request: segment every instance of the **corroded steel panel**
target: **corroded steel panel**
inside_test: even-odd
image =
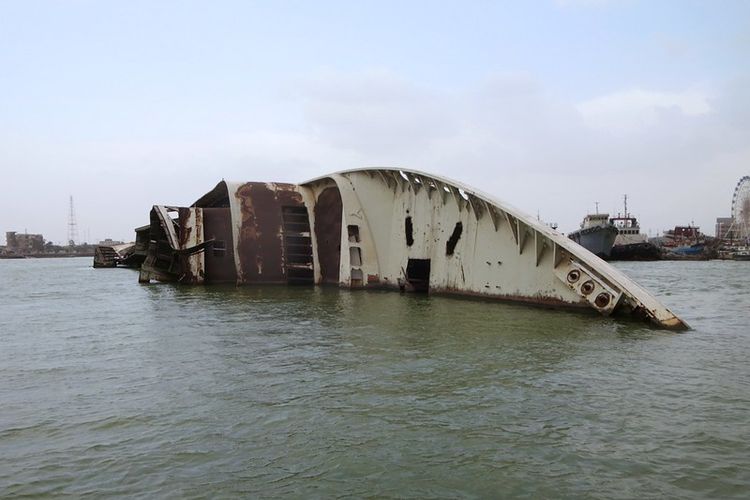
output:
[[[237,249],[242,270],[241,283],[287,283],[284,249],[282,208],[287,207],[298,207],[303,206],[301,194],[296,191],[295,185],[275,183],[245,183],[237,189],[235,195],[240,207],[241,218]]]
[[[189,207],[180,207],[178,210],[178,234],[180,249],[185,252],[180,260],[181,275],[179,277],[179,281],[183,283],[199,284],[203,282],[205,277],[204,266],[204,251],[187,252],[191,249],[199,247],[204,241],[203,213],[201,208]]]
[[[323,189],[318,196],[314,211],[315,215],[315,235],[317,243],[318,262],[320,271],[321,283],[335,284],[339,282],[339,271],[341,251],[342,207],[342,200],[339,192],[339,188],[334,186]]]
[[[179,276],[180,268],[178,252],[179,246],[179,239],[177,233],[177,224],[170,214],[174,214],[176,219],[176,208],[164,206],[153,206],[150,212],[150,223],[148,227],[148,238],[146,242],[145,255],[139,274],[139,282],[148,283],[153,279],[161,281],[176,281]],[[147,232],[144,228],[143,233]]]
[[[232,220],[229,208],[202,208],[204,240],[214,240],[213,245],[205,250],[205,282],[210,283],[234,283],[236,279],[236,269],[232,247],[233,238],[232,233]]]

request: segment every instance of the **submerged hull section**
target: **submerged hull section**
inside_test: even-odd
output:
[[[181,218],[168,220],[163,207],[152,210],[152,234],[165,234],[158,245],[161,250],[172,244],[175,257],[166,268],[150,265],[141,280],[169,278],[192,283],[211,282],[212,271],[202,255],[217,252],[217,237],[207,233],[202,211],[210,207],[226,207],[226,227],[231,228],[231,249],[228,236],[222,236],[222,249],[234,258],[226,261],[237,284],[270,283],[336,284],[351,288],[386,288],[479,297],[559,307],[590,308],[604,315],[619,314],[636,316],[663,327],[681,329],[688,326],[630,279],[564,236],[519,211],[463,184],[421,172],[389,169],[364,169],[336,173],[297,185],[251,183],[233,184],[223,182],[189,208],[180,209]]]

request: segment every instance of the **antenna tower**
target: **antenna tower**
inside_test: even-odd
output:
[[[70,197],[70,204],[68,224],[68,242],[69,246],[74,246],[77,239],[78,239],[77,228],[77,224],[75,215],[73,199],[72,194]]]

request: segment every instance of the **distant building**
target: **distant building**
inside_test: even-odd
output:
[[[10,253],[21,254],[19,255],[43,252],[44,250],[44,239],[42,234],[28,234],[24,233],[20,234],[14,231],[6,232],[6,251]]]
[[[113,240],[109,238],[106,238],[98,243],[98,245],[103,246],[107,246],[120,245],[125,243],[122,241]]]
[[[715,234],[716,237],[722,239],[734,239],[735,237],[733,227],[733,217],[719,217],[716,219]]]

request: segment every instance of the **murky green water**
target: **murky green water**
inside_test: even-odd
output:
[[[140,286],[133,270],[92,270],[89,259],[0,261],[0,497],[22,496],[215,498],[228,497],[437,497],[748,498],[750,483],[750,262],[663,262],[619,265],[695,327],[691,332],[676,334],[593,316],[457,299],[331,289]]]

